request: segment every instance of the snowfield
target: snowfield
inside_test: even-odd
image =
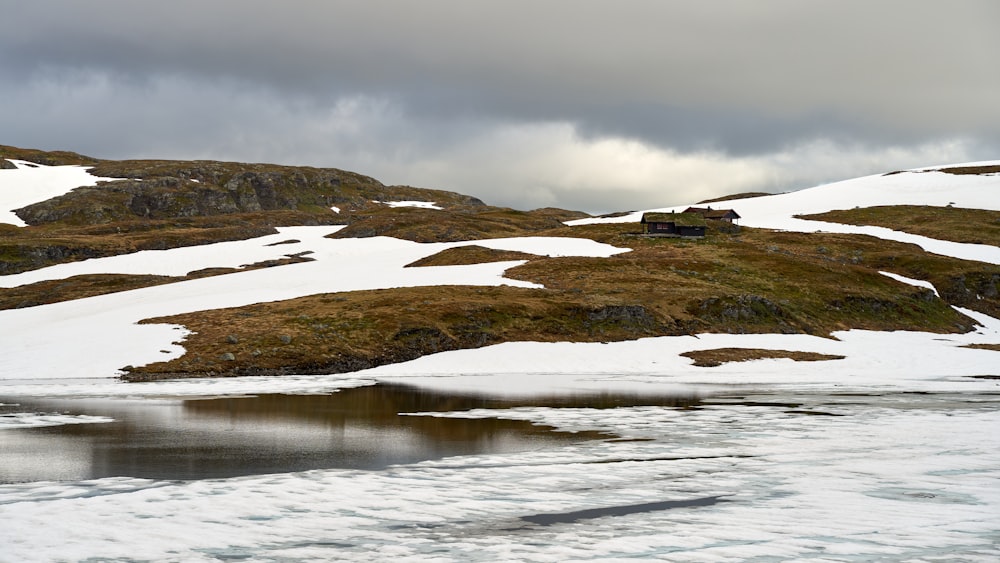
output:
[[[383,382],[404,382],[432,390],[497,395],[604,393],[693,393],[718,399],[694,409],[636,406],[613,408],[528,407],[410,414],[414,416],[506,418],[524,420],[572,431],[603,430],[619,437],[518,453],[452,457],[368,471],[334,469],[194,481],[155,481],[125,476],[84,481],[0,483],[0,561],[106,560],[213,561],[397,560],[402,561],[559,561],[652,559],[666,561],[997,561],[1000,552],[1000,352],[964,347],[969,344],[1000,344],[1000,320],[963,310],[980,325],[968,335],[848,330],[826,338],[803,335],[697,335],[608,343],[507,343],[480,349],[448,352],[351,374],[123,383],[114,378],[120,368],[182,355],[181,327],[135,324],[145,318],[329,292],[442,284],[531,286],[502,276],[519,262],[421,268],[402,266],[451,246],[469,244],[548,255],[607,256],[628,250],[581,239],[535,237],[424,245],[390,238],[328,239],[335,227],[292,227],[260,239],[91,260],[0,278],[1,288],[89,273],[181,274],[208,267],[234,267],[306,251],[315,261],[239,273],[0,313],[0,403],[43,397],[155,400],[268,393],[322,393]],[[919,244],[932,252],[1000,264],[1000,248],[940,242],[893,231],[802,221],[791,216],[853,206],[913,204],[1000,209],[1000,177],[920,171],[855,179],[787,194],[721,203],[738,211],[744,225],[788,230],[857,232]],[[18,162],[18,170],[0,170],[0,209],[13,209],[96,180],[79,167],[32,167]],[[763,360],[698,368],[680,353],[722,346],[808,351],[846,356],[832,361]],[[0,449],[5,432],[31,432],[34,425],[111,423],[63,413],[20,412],[0,420]],[[902,283],[928,287],[927,282],[887,274]],[[626,217],[575,221],[638,221],[638,213]]]
[[[162,251],[151,251],[65,264],[4,277],[4,285],[11,287],[39,281],[93,273],[119,273],[177,275],[212,266],[233,267],[304,252],[314,261],[145,288],[38,307],[0,311],[0,338],[6,351],[0,358],[0,371],[7,379],[45,379],[116,376],[125,365],[141,365],[183,355],[183,348],[176,343],[186,334],[177,326],[136,324],[146,318],[289,299],[320,293],[435,285],[509,285],[534,288],[538,285],[502,277],[505,270],[524,261],[455,266],[404,268],[410,263],[448,248],[470,243],[423,244],[386,237],[363,239],[325,239],[337,226],[283,228],[279,234],[250,240]],[[555,256],[606,256],[627,251],[585,239],[554,239],[527,237],[474,242],[485,247]],[[268,246],[293,239],[300,242]]]

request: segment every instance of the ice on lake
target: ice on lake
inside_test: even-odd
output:
[[[204,479],[138,478],[128,475],[79,480],[28,481],[0,486],[0,542],[9,561],[32,561],[97,559],[179,561],[249,560],[253,561],[340,560],[542,561],[647,558],[672,561],[725,560],[911,560],[988,561],[997,558],[1000,505],[1000,399],[994,379],[944,378],[936,392],[914,391],[886,382],[818,391],[809,386],[698,386],[697,400],[671,404],[647,400],[658,386],[647,379],[623,395],[622,384],[602,395],[594,378],[581,378],[584,400],[535,404],[481,387],[477,402],[468,403],[469,389],[454,391],[453,410],[417,402],[398,405],[417,426],[430,419],[525,421],[580,435],[497,451],[463,452],[367,467],[319,469]],[[247,410],[246,422],[284,427],[289,421],[270,420],[265,407],[229,407],[215,398],[204,406],[214,424]],[[170,392],[172,382],[145,387],[150,396],[122,402],[149,401],[149,411],[173,403],[154,391]],[[308,431],[275,434],[309,449]],[[677,387],[663,378],[663,395],[676,396]],[[574,377],[555,377],[564,391]],[[497,386],[504,376],[483,374]],[[64,405],[87,399],[63,397]],[[439,380],[435,396],[446,396]]]

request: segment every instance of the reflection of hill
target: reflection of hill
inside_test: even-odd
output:
[[[104,424],[81,424],[5,431],[0,442],[0,480],[47,479],[86,479],[120,476],[160,479],[204,479],[327,468],[379,469],[394,464],[415,462],[452,456],[508,453],[588,439],[608,439],[614,435],[593,431],[567,432],[521,420],[412,416],[406,413],[452,412],[483,408],[546,407],[607,409],[625,406],[653,405],[684,408],[699,405],[698,397],[607,393],[507,398],[441,393],[403,385],[373,385],[326,395],[269,395],[159,403],[95,400],[58,400],[19,401],[18,410],[104,416],[115,420]]]
[[[608,436],[595,432],[567,434],[521,421],[490,418],[476,419],[424,416],[400,416],[400,413],[441,412],[462,411],[481,408],[505,408],[538,406],[572,408],[609,408],[644,405],[687,407],[698,404],[698,398],[691,396],[669,396],[611,393],[597,393],[563,396],[541,396],[502,398],[479,395],[445,394],[403,385],[379,385],[344,390],[330,395],[265,395],[249,398],[227,398],[184,401],[184,409],[201,416],[220,417],[235,417],[245,421],[250,419],[295,421],[334,427],[357,425],[407,429],[432,442],[483,439],[498,433],[514,433],[553,437],[561,435],[577,438],[596,438]]]

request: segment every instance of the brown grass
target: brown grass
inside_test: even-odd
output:
[[[253,238],[275,233],[277,226],[337,224],[340,220],[332,213],[316,213],[293,211],[272,211],[209,217],[190,217],[165,220],[140,220],[116,222],[112,224],[83,226],[45,225],[22,228],[0,224],[0,275],[17,273],[61,263],[132,253],[142,250],[161,250]]]
[[[742,362],[764,359],[791,359],[797,361],[822,361],[844,359],[846,356],[836,355],[831,355],[809,352],[747,348],[720,348],[716,349],[686,352],[680,355],[694,360],[694,365],[700,367],[716,367],[725,363]]]
[[[441,210],[405,207],[400,209],[381,206],[354,213],[350,225],[332,236],[334,238],[350,238],[380,236],[389,236],[417,242],[452,242],[516,236],[521,236],[530,233],[563,227],[560,213],[545,209],[528,212],[487,206],[463,207]]]
[[[476,245],[468,245],[448,249],[416,261],[405,266],[406,267],[463,265],[479,264],[504,261],[529,260],[538,256],[522,252],[491,249]]]
[[[99,160],[94,158],[67,151],[55,151],[51,152],[34,149],[26,149],[10,146],[0,145],[0,160],[11,159],[32,162],[48,166],[63,165],[95,165]]]
[[[989,350],[996,351],[1000,352],[1000,344],[970,344],[963,346],[964,348],[977,349]]]
[[[308,261],[308,256],[298,255],[279,259],[266,261],[244,266],[240,268],[208,268],[190,272],[184,276],[132,275],[124,274],[103,274],[81,275],[58,280],[49,280],[11,288],[0,288],[0,310],[30,307],[149,287],[201,278]]]
[[[981,166],[975,166],[953,167],[939,169],[942,172],[958,175],[973,175],[996,174],[1000,174],[1000,165],[985,165]]]
[[[167,276],[144,275],[99,274],[75,276],[59,280],[50,280],[17,287],[0,289],[0,310],[30,307],[134,289],[175,282],[184,279]]]
[[[969,209],[950,207],[908,206],[878,206],[874,207],[832,211],[820,214],[804,215],[800,218],[846,224],[878,226],[931,238],[956,242],[1000,246],[1000,211]]]
[[[764,192],[744,192],[700,201],[696,204],[704,204],[728,201],[733,200],[770,196],[775,194]]]
[[[189,352],[179,360],[132,369],[129,378],[211,374],[220,375],[338,372],[406,360],[430,353],[510,341],[607,341],[702,332],[827,334],[842,329],[968,331],[973,323],[926,290],[907,286],[876,272],[890,262],[900,274],[916,277],[954,276],[982,265],[927,255],[914,246],[849,235],[782,233],[745,229],[737,235],[712,232],[702,241],[634,237],[637,226],[624,224],[559,229],[546,234],[587,236],[635,250],[609,258],[535,258],[507,273],[511,277],[544,284],[547,289],[447,287],[404,288],[306,297],[289,301],[168,317],[151,321],[183,324],[195,332],[183,343]],[[996,306],[995,300],[979,299],[980,306]]]
[[[184,375],[223,375],[343,372],[412,359],[430,353],[516,340],[551,341],[596,341],[619,340],[662,334],[685,334],[688,328],[679,324],[670,325],[632,301],[623,306],[609,306],[587,296],[554,291],[508,287],[443,286],[355,292],[312,296],[287,301],[158,318],[147,322],[180,323],[195,332],[183,343],[188,353],[180,359],[130,370],[129,379]],[[227,353],[236,359],[226,361]]]

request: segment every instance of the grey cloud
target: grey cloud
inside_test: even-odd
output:
[[[723,3],[636,1],[625,3],[587,0],[468,2],[439,0],[347,2],[178,1],[153,4],[120,0],[68,1],[13,2],[5,11],[20,23],[0,39],[10,59],[73,66],[90,66],[128,74],[170,72],[231,76],[266,85],[323,95],[331,90],[380,94],[430,90],[437,95],[450,91],[485,110],[499,104],[558,107],[560,100],[586,108],[607,103],[667,104],[708,108],[737,106],[779,115],[807,112],[815,105],[853,103],[875,110],[885,104],[935,105],[936,98],[962,91],[982,108],[1000,83],[994,63],[1000,44],[993,26],[1000,17],[1000,7],[992,1],[941,3],[908,1]]]
[[[1000,4],[992,0],[941,2],[900,0],[874,2],[776,0],[752,2],[562,0],[536,1],[387,0],[349,1],[179,0],[157,3],[128,0],[0,0],[6,26],[0,37],[0,93],[9,106],[33,109],[2,114],[3,142],[72,149],[108,157],[144,155],[259,158],[270,154],[302,163],[348,166],[338,158],[360,163],[391,160],[402,171],[408,158],[446,160],[448,151],[490,128],[513,124],[570,123],[585,141],[612,137],[635,139],[671,152],[713,151],[734,157],[764,156],[822,139],[843,145],[912,147],[959,138],[968,140],[968,152],[986,157],[1000,142],[1000,34],[996,33]],[[354,99],[374,105],[343,116],[338,108]]]

